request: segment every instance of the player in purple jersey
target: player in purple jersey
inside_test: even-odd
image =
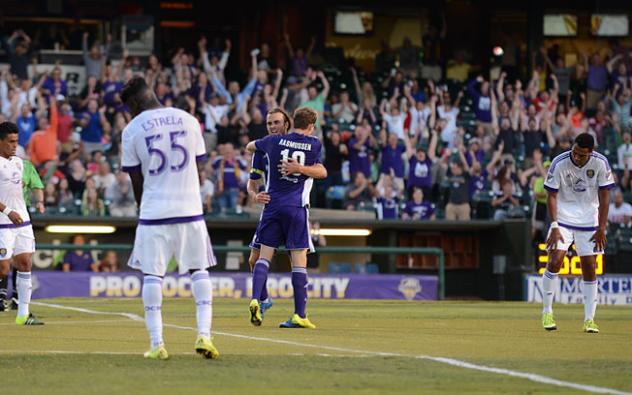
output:
[[[251,324],[259,327],[262,322],[260,299],[267,277],[270,263],[277,248],[282,245],[291,252],[292,270],[292,279],[295,309],[293,316],[286,322],[282,323],[280,327],[295,328],[316,328],[307,317],[305,310],[307,299],[307,250],[313,250],[309,233],[309,223],[308,219],[309,197],[314,178],[326,178],[327,170],[320,164],[321,144],[317,138],[311,136],[314,130],[317,114],[314,110],[307,108],[298,108],[294,114],[294,132],[284,135],[271,135],[248,144],[247,150],[251,152],[259,151],[264,154],[268,167],[266,178],[266,189],[269,199],[264,208],[257,230],[255,242],[260,244],[260,253],[253,270],[253,293],[249,308]]]

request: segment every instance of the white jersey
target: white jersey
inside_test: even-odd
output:
[[[140,224],[159,224],[188,222],[202,219],[203,214],[197,166],[196,162],[206,157],[205,146],[200,125],[197,119],[188,113],[179,109],[169,107],[146,110],[134,118],[124,129],[122,137],[122,169],[128,172],[141,170],[144,178],[143,192],[140,210]]]
[[[24,200],[22,179],[24,166],[22,160],[16,156],[13,156],[8,159],[0,156],[0,202],[17,212],[25,223],[29,221],[29,214]],[[0,228],[4,228],[15,227],[6,214],[0,214]]]
[[[571,150],[557,156],[552,162],[544,186],[548,191],[557,192],[557,218],[559,225],[576,230],[594,230],[598,224],[598,211],[599,205],[598,190],[608,188],[613,188],[615,184],[610,166],[606,157],[596,152],[592,153],[587,163],[581,168],[576,166],[571,159]]]

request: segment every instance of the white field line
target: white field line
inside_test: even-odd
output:
[[[129,322],[126,320],[88,320],[88,321],[85,320],[81,321],[46,321],[44,325],[64,325],[81,324],[83,325],[97,323],[101,324],[102,323],[116,323]],[[14,326],[16,325],[13,321],[8,323],[0,323],[0,326]]]
[[[287,345],[346,353],[386,357],[398,357],[432,361],[457,367],[529,380],[534,382],[573,389],[592,393],[622,395],[632,395],[632,393],[609,388],[583,384],[561,380],[537,374],[481,365],[451,358],[437,357],[426,355],[412,355],[397,353],[372,351],[341,347],[322,345],[286,340],[214,331],[216,335]],[[143,322],[144,318],[136,314],[120,312],[106,312],[42,302],[32,302],[32,304],[52,308],[68,310],[97,315],[113,315],[122,316],[135,321]],[[177,329],[197,331],[197,328],[170,324],[164,324],[165,327]]]

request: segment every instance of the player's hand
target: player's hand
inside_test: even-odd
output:
[[[593,241],[595,244],[595,251],[602,251],[605,249],[606,243],[606,234],[605,229],[599,228],[598,228],[589,241]]]
[[[564,242],[564,240],[559,229],[560,228],[556,228],[552,229],[548,238],[546,242],[546,246],[548,251],[552,251],[552,250],[556,249],[558,242]]]
[[[24,221],[23,220],[17,211],[16,212],[15,210],[8,214],[9,219],[11,220],[13,224],[18,225],[22,225]]]
[[[45,206],[43,202],[38,202],[36,203],[36,207],[37,211],[41,214],[44,214],[45,210]]]
[[[286,176],[290,174],[300,174],[301,166],[296,160],[292,158],[289,158],[285,161],[281,161],[281,162],[278,166],[279,171],[280,171],[283,176]]]
[[[254,199],[256,203],[262,204],[266,204],[270,202],[271,199],[270,198],[269,194],[266,192],[261,192],[256,194]]]

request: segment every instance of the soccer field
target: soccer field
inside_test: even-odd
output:
[[[138,299],[57,299],[37,301],[31,308],[47,325],[39,327],[16,327],[13,312],[0,313],[0,357],[2,369],[2,394],[264,394],[309,393],[345,394],[502,392],[519,393],[632,393],[632,308],[599,305],[597,316],[601,334],[582,334],[583,306],[556,306],[558,332],[545,332],[540,325],[540,305],[524,303],[464,302],[409,302],[316,300],[309,303],[310,318],[319,328],[315,330],[278,329],[278,324],[289,316],[291,300],[277,300],[260,328],[249,325],[246,300],[216,299],[214,303],[214,341],[221,354],[219,360],[205,360],[193,352],[195,317],[193,300],[166,299],[163,308],[166,344],[172,358],[167,361],[149,361],[141,358],[149,343],[142,317],[142,302]]]

